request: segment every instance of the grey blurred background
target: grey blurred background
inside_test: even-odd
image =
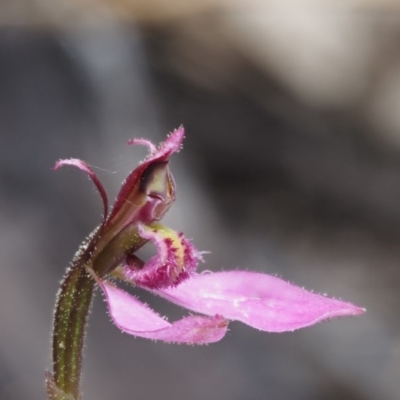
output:
[[[89,323],[83,381],[85,399],[260,400],[373,400],[400,399],[400,340],[399,299],[400,277],[400,9],[397,1],[231,0],[164,1],[160,0],[71,0],[4,0],[0,2],[0,244],[1,266],[0,293],[0,400],[44,400],[44,370],[50,367],[50,328],[55,294],[65,269],[83,238],[98,224],[102,209],[99,197],[85,175],[67,168],[56,173],[50,170],[58,158],[79,157],[93,165],[113,200],[124,177],[146,155],[145,149],[126,146],[127,138],[146,137],[158,142],[182,123],[187,130],[184,151],[173,157],[172,166],[178,188],[178,200],[166,219],[168,224],[193,239],[199,249],[209,251],[204,269],[243,268],[277,275],[305,287],[363,305],[369,311],[362,317],[336,320],[290,334],[265,334],[235,322],[223,342],[201,348],[155,343],[121,334],[109,321],[103,301],[97,296]],[[173,319],[181,312],[140,292],[142,298]]]

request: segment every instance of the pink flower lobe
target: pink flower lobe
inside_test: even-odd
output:
[[[205,317],[199,316],[190,316],[177,321],[171,324],[148,307],[126,292],[105,281],[97,280],[106,297],[107,304],[111,318],[116,326],[124,332],[136,336],[148,339],[159,340],[169,342],[191,344],[203,344],[215,342],[221,340],[227,331],[228,322],[220,316]]]
[[[215,273],[207,273],[194,276],[174,288],[167,288],[153,291],[174,303],[193,311],[208,315],[220,314],[229,320],[236,320],[263,331],[276,332],[290,331],[312,325],[323,320],[335,317],[362,314],[365,310],[352,304],[312,293],[275,277],[264,274],[244,271],[227,271]]]
[[[157,254],[147,261],[141,270],[131,265],[126,265],[124,270],[126,279],[140,286],[151,289],[163,288],[177,285],[191,276],[197,267],[198,262],[202,260],[201,254],[194,247],[181,233],[177,233],[159,224],[153,224],[150,226],[139,225],[139,232],[140,236],[153,242],[156,246],[157,250]]]

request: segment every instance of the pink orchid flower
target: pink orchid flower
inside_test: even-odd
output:
[[[129,144],[143,144],[149,147],[150,155],[126,178],[109,215],[107,194],[95,173],[85,162],[76,159],[62,160],[56,163],[54,169],[67,165],[72,165],[86,172],[95,184],[103,199],[104,215],[101,225],[90,237],[88,242],[77,256],[87,258],[86,267],[104,293],[110,315],[115,325],[122,331],[132,335],[149,339],[180,343],[195,344],[211,343],[220,340],[227,332],[228,320],[239,321],[263,331],[272,332],[291,331],[312,325],[323,320],[335,317],[362,314],[365,310],[352,304],[312,293],[273,276],[247,271],[196,272],[198,262],[202,260],[202,255],[184,236],[158,223],[175,199],[175,184],[168,165],[170,156],[180,150],[185,133],[182,127],[173,132],[158,148],[145,139],[133,139]],[[189,310],[203,315],[192,315],[171,323],[127,292],[114,284],[114,278],[130,282]],[[157,254],[145,263],[133,253],[147,241],[151,241],[156,245]]]

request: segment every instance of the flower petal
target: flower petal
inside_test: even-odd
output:
[[[237,320],[260,330],[272,332],[290,331],[312,325],[325,319],[341,316],[362,314],[365,310],[352,304],[312,293],[288,283],[278,278],[263,274],[244,271],[228,271],[216,273],[205,273],[192,277],[176,287],[159,290],[154,290],[155,293],[171,301],[188,309],[208,315],[219,314],[230,320]]]
[[[150,153],[152,153],[156,152],[157,149],[155,145],[150,141],[146,139],[140,138],[136,138],[128,140],[128,144],[131,145],[135,144],[144,145],[148,147],[150,151]]]
[[[181,125],[181,127],[172,132],[164,142],[160,144],[158,148],[153,151],[154,147],[153,144],[142,139],[131,141],[134,143],[146,144],[150,148],[151,152],[148,158],[141,163],[134,171],[132,171],[123,184],[118,195],[114,206],[107,224],[110,225],[117,216],[120,210],[127,201],[129,196],[133,193],[135,188],[140,184],[140,180],[147,167],[153,162],[166,161],[174,153],[180,150],[184,136],[184,129]]]
[[[152,162],[156,159],[168,159],[174,152],[179,152],[182,146],[182,142],[184,138],[184,130],[183,126],[181,126],[172,132],[163,143],[162,142],[155,153],[151,154],[151,157],[147,161],[151,160]]]
[[[129,145],[136,144],[145,145],[149,148],[150,152],[149,157],[141,164],[148,163],[151,161],[162,159],[166,159],[170,157],[173,153],[177,152],[181,149],[182,143],[184,136],[184,130],[183,125],[170,134],[165,141],[160,144],[158,148],[150,141],[146,139],[130,139],[128,142]]]
[[[104,210],[104,215],[103,220],[105,220],[107,216],[108,212],[108,198],[105,190],[103,186],[94,172],[85,162],[79,159],[75,159],[71,158],[72,159],[63,159],[58,161],[53,168],[53,170],[57,170],[59,168],[63,166],[68,165],[74,166],[87,173],[92,180],[96,186],[102,198]]]
[[[182,233],[176,232],[158,223],[154,223],[149,226],[139,225],[139,233],[142,238],[150,240],[157,246],[157,254],[139,268],[135,268],[135,264],[129,264],[129,258],[128,263],[124,268],[124,273],[126,280],[146,288],[155,289],[159,289],[165,287],[176,286],[191,276],[195,270],[199,261],[203,260],[200,252],[196,250],[189,240],[184,237]]]
[[[227,326],[228,322],[220,316],[215,316],[210,318],[199,316],[190,316],[171,324],[157,314],[146,305],[142,303],[126,292],[109,283],[96,279],[101,287],[106,297],[109,310],[112,320],[117,327],[126,333],[144,338],[169,342],[192,344],[204,344],[218,341],[223,338],[227,330]]]

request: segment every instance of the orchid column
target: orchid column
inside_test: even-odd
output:
[[[122,186],[112,210],[108,214],[108,200],[105,190],[95,174],[85,162],[75,159],[61,160],[55,164],[55,169],[65,165],[72,165],[86,172],[96,186],[102,198],[104,210],[102,222],[80,247],[65,275],[58,293],[53,326],[53,373],[47,373],[46,380],[49,400],[81,400],[80,387],[82,353],[86,323],[95,287],[99,286],[105,296],[112,320],[120,330],[139,337],[176,343],[199,344],[211,343],[219,340],[227,333],[228,320],[237,320],[263,331],[280,332],[306,327],[324,319],[339,316],[360,314],[365,310],[351,304],[311,293],[268,275],[244,271],[229,271],[214,273],[196,273],[197,263],[202,260],[202,255],[183,235],[164,226],[159,222],[175,200],[175,184],[169,169],[169,159],[172,154],[180,150],[185,132],[182,127],[174,131],[157,149],[150,141],[142,139],[131,140],[129,144],[142,144],[148,146],[150,154],[127,178]],[[114,284],[116,278],[148,290],[181,306],[204,315],[189,316],[173,323],[158,315],[147,306]],[[149,240],[156,244],[157,254],[145,263],[134,253]]]

